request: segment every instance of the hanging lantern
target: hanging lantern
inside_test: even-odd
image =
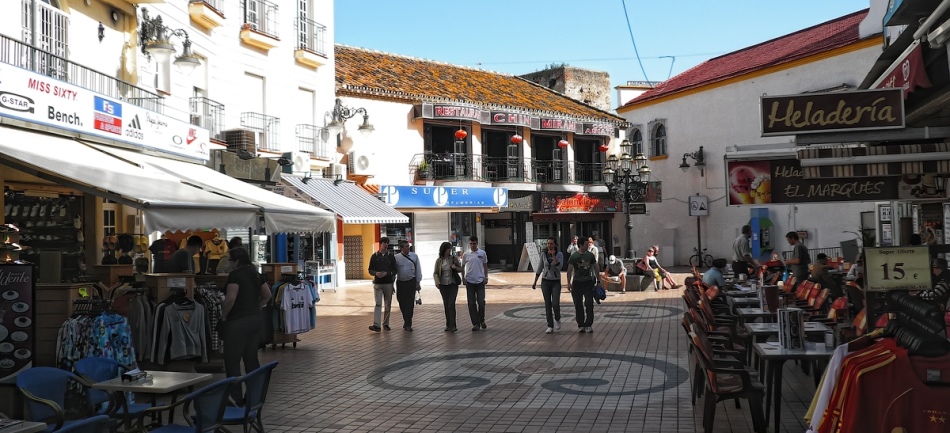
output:
[[[599,150],[602,152],[607,152],[609,148],[607,144],[606,143],[602,143],[599,147]]]
[[[512,144],[521,144],[523,141],[523,137],[517,134],[516,134],[512,136],[510,140]]]
[[[460,128],[460,129],[456,131],[454,135],[457,141],[458,140],[465,140],[468,134],[465,130]]]
[[[568,147],[569,146],[569,142],[567,140],[561,139],[557,144],[558,147],[562,149],[564,149]]]

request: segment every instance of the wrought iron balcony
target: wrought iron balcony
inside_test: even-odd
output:
[[[266,115],[261,113],[245,112],[241,114],[241,126],[245,129],[255,132],[256,149],[271,152],[279,152],[281,148],[280,143],[280,119],[276,117]]]
[[[93,69],[84,66],[4,35],[0,35],[0,62],[25,69],[81,87],[108,97],[127,102],[157,113],[164,113],[164,98],[161,96]]]
[[[278,5],[266,0],[244,0],[244,26],[241,28],[248,28],[275,39],[279,38]]]
[[[315,125],[303,124],[298,124],[296,127],[296,134],[298,146],[298,150],[310,154],[312,158],[325,159],[329,159],[329,151],[327,143],[323,138],[321,132],[324,128]]]
[[[202,97],[193,97],[189,99],[191,116],[190,123],[209,130],[211,137],[216,139],[223,140],[221,133],[224,125],[224,105],[215,101]]]
[[[574,171],[576,175],[574,181],[578,184],[590,185],[591,184],[603,184],[603,171],[605,164],[603,163],[588,163],[574,162]]]
[[[296,21],[297,37],[297,44],[296,49],[304,49],[324,57],[327,56],[325,44],[326,34],[326,26],[309,19],[297,17]]]
[[[415,155],[410,164],[410,171],[413,181],[428,180],[469,180],[491,182],[516,182],[550,184],[601,184],[604,163],[571,163],[559,160],[540,160],[528,158],[493,157],[460,153],[422,153]]]

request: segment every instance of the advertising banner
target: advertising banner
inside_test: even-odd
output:
[[[840,92],[812,93],[778,96],[761,96],[761,126],[762,136],[783,135],[845,131],[891,129],[904,127],[903,88]]]
[[[887,201],[905,199],[935,197],[944,192],[933,189],[933,195],[929,195],[928,189],[921,186],[929,181],[922,176],[897,176],[837,178],[805,179],[799,159],[785,159],[781,160],[758,160],[726,161],[727,169],[728,205],[747,205],[858,201]]]
[[[208,160],[210,153],[208,148],[210,137],[208,130],[190,124],[137,106],[120,100],[112,99],[86,89],[7,64],[0,64],[0,116],[7,117],[127,143],[142,148],[170,153],[194,159]]]
[[[435,187],[382,185],[379,192],[383,197],[386,204],[398,209],[403,208],[500,208],[508,206],[508,193],[507,188],[477,187]]]

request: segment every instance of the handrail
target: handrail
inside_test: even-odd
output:
[[[164,98],[156,94],[88,67],[84,66],[5,35],[0,34],[0,62],[22,68],[60,80],[118,100],[127,102],[160,114],[164,113]]]

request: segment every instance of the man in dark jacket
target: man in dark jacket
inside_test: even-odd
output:
[[[196,235],[192,235],[187,240],[185,247],[178,250],[173,253],[170,258],[165,264],[165,272],[170,273],[195,273],[193,256],[198,253],[203,243],[202,238]]]
[[[383,329],[390,330],[389,321],[390,323],[391,306],[393,291],[393,285],[397,267],[394,254],[389,249],[389,241],[388,237],[382,237],[379,241],[379,251],[373,254],[370,260],[368,271],[374,277],[373,282],[375,299],[374,318],[374,324],[368,328],[372,331],[379,332]],[[385,313],[382,312],[383,303],[385,303]]]

